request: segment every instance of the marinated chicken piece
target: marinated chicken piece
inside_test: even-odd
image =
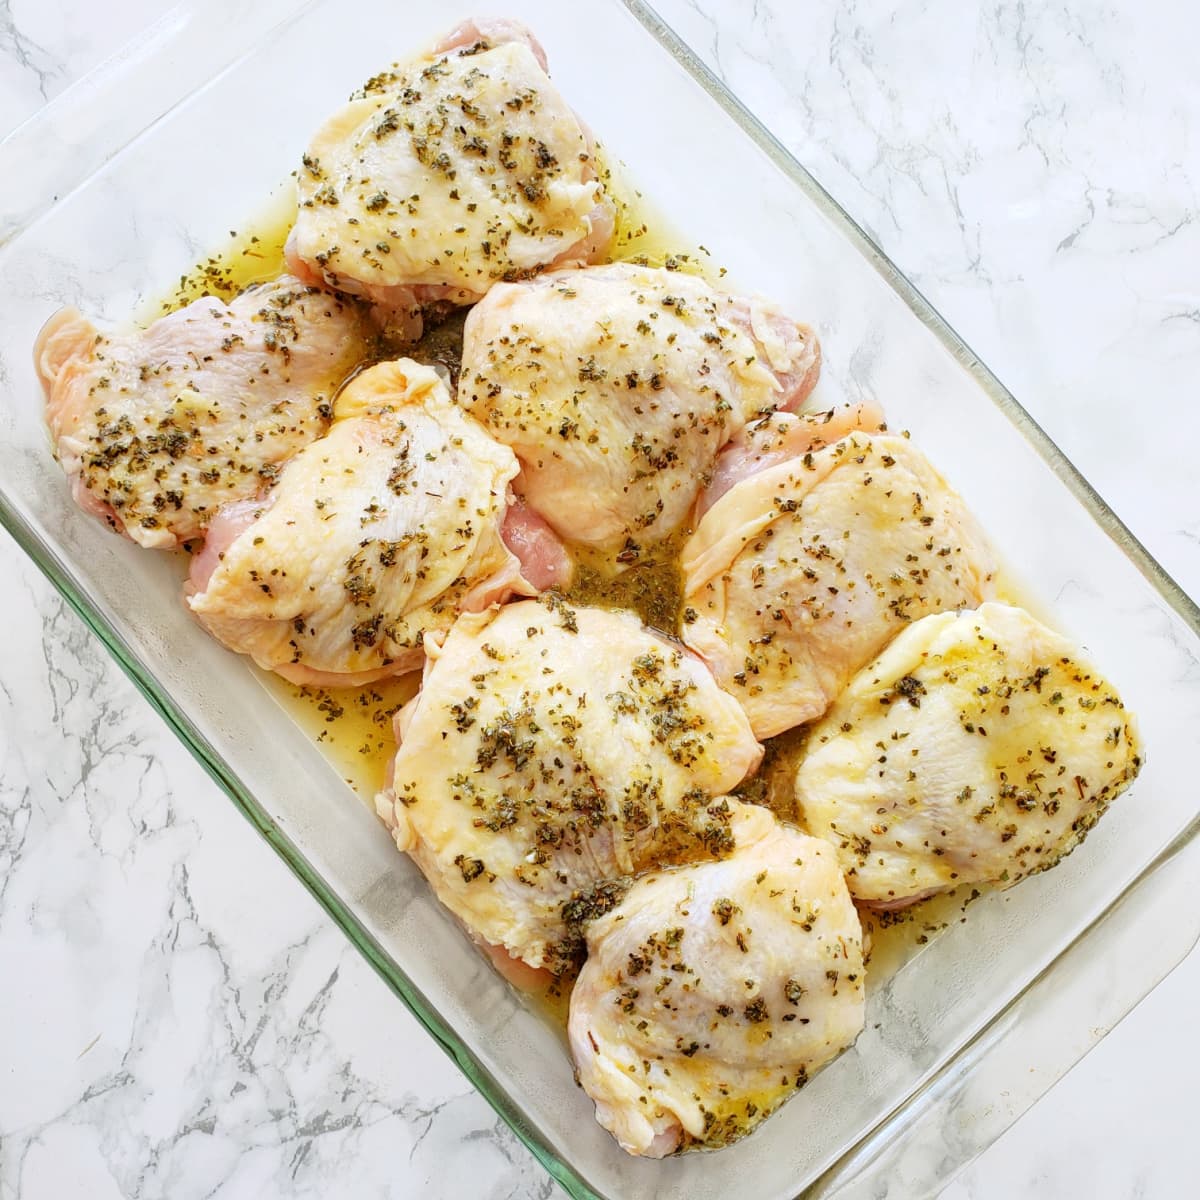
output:
[[[206,296],[134,333],[102,333],[75,309],[62,309],[43,327],[35,347],[35,363],[46,392],[48,425],[78,505],[144,547],[169,549],[202,534],[222,504],[254,496],[272,484],[282,462],[326,431],[336,390],[361,356],[364,332],[357,309],[345,301],[286,277],[246,290],[228,305]]]
[[[995,563],[979,529],[959,497],[906,437],[854,433],[834,444],[769,466],[732,486],[704,514],[681,556],[685,590],[684,641],[709,664],[720,683],[742,702],[757,736],[764,739],[821,716],[849,679],[907,625],[932,612],[976,605],[990,595]]]
[[[644,876],[633,884],[617,906],[587,927],[587,958],[571,995],[568,1034],[580,1084],[596,1104],[597,1119],[629,1153],[657,1158],[692,1144],[723,1145],[750,1131],[823,1065],[853,1042],[864,1023],[864,974],[860,923],[833,852],[826,843],[777,824],[767,809],[738,804],[732,825],[736,848],[726,859]]]
[[[531,965],[559,972],[574,962],[580,949],[577,920],[602,909],[621,889],[611,881],[662,863],[722,854],[731,846],[727,792],[758,764],[761,752],[738,705],[718,688],[704,665],[681,648],[649,633],[629,614],[574,606],[554,595],[460,618],[440,646],[436,637],[426,638],[428,660],[421,692],[396,718],[398,747],[391,785],[376,802],[400,849],[412,855],[441,900],[475,935]]]
[[[466,319],[459,402],[522,459],[524,499],[564,537],[610,553],[619,564],[637,561],[643,544],[669,536],[687,517],[722,445],[761,412],[799,406],[814,386],[820,367],[816,336],[762,302],[727,296],[696,276],[622,263],[495,286]]]
[[[810,750],[796,773],[796,801],[805,826],[835,846],[854,898],[875,907],[894,908],[967,882],[997,881],[1007,885],[1053,866],[1071,851],[1136,775],[1142,762],[1137,732],[1117,693],[1071,642],[1017,608],[990,602],[973,611],[933,615],[913,624],[856,677],[808,738]]]
[[[209,631],[226,645],[294,682],[342,685],[362,684],[421,666],[423,640],[433,631],[446,631],[460,610],[479,610],[513,593],[532,594],[535,589],[522,575],[520,562],[503,541],[508,485],[518,471],[515,457],[456,407],[435,371],[403,359],[375,366],[357,376],[337,398],[332,429],[289,462],[265,502],[249,501],[226,508],[212,525],[204,551],[192,562],[190,606]]]
[[[299,177],[299,212],[287,249],[288,263],[297,274],[408,313],[418,334],[420,307],[435,303],[470,304],[498,280],[521,277],[547,267],[579,265],[597,258],[611,240],[616,212],[596,176],[592,139],[548,78],[544,54],[531,33],[512,21],[467,22],[424,54],[375,76],[320,128],[304,157]]]

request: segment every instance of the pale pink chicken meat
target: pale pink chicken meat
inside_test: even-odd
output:
[[[377,799],[377,808],[399,847],[413,857],[442,901],[475,935],[531,966],[561,971],[574,963],[579,947],[577,920],[615,896],[611,881],[662,863],[719,855],[729,848],[730,803],[723,796],[758,765],[762,753],[742,712],[693,655],[647,630],[630,614],[580,607],[551,596],[461,617],[445,638],[426,638],[427,662],[421,693],[397,715],[398,748],[390,785]]]
[[[930,613],[974,606],[992,595],[995,562],[981,531],[962,501],[907,437],[854,431],[835,443],[772,463],[733,484],[704,514],[680,556],[684,579],[684,641],[712,667],[717,679],[741,701],[759,738],[767,738],[821,716],[852,676],[908,624]]]
[[[258,494],[270,486],[283,462],[326,430],[335,391],[360,357],[365,332],[357,309],[342,299],[285,277],[248,290],[227,304],[207,296],[132,333],[102,332],[73,308],[59,311],[42,329],[35,348],[35,363],[47,396],[46,415],[59,460],[80,506],[146,548],[172,548],[203,533],[222,505]]]
[[[299,213],[285,253],[297,275],[367,298],[403,315],[412,334],[418,333],[424,306],[473,303],[497,280],[522,277],[548,267],[577,265],[597,259],[612,238],[616,212],[597,177],[593,139],[548,78],[544,52],[528,30],[511,20],[467,21],[420,55],[374,77],[322,126],[311,142],[298,175]]]
[[[731,822],[734,851],[722,861],[690,865],[638,878],[615,907],[592,922],[587,930],[587,958],[571,994],[568,1034],[579,1082],[596,1105],[597,1119],[629,1153],[657,1158],[692,1145],[722,1146],[750,1131],[859,1035],[864,1023],[864,971],[861,925],[832,848],[827,843],[778,824],[767,809],[738,803]]]
[[[507,508],[501,534],[506,544],[520,560],[524,578],[538,592],[554,589],[562,590],[568,587],[573,577],[574,564],[562,541],[546,521],[528,507],[518,494],[514,496]],[[519,493],[520,481],[519,475],[513,486]]]
[[[801,405],[819,374],[819,348],[815,335],[763,302],[730,296],[696,276],[620,262],[496,286],[467,316],[458,401],[521,458],[523,498],[563,537],[590,546],[618,564],[635,563],[645,545],[668,537],[686,520],[722,446],[762,413]]]
[[[504,541],[509,485],[518,470],[515,457],[455,406],[434,370],[403,359],[374,366],[354,378],[337,399],[330,432],[292,458],[264,502],[242,501],[223,510],[211,526],[205,548],[193,561],[188,603],[205,627],[226,645],[295,682],[350,686],[419,668],[426,636],[447,630],[461,610],[479,610],[514,593],[529,595],[537,588],[522,575],[521,562]],[[555,572],[543,552],[533,572],[543,582]]]

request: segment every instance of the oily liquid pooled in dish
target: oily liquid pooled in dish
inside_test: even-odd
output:
[[[724,268],[717,265],[705,247],[693,244],[675,229],[669,218],[644,197],[623,174],[622,165],[609,159],[602,144],[596,144],[596,165],[598,174],[616,207],[616,220],[608,260],[615,262],[629,262],[697,275],[718,286],[726,273]]]
[[[647,626],[674,638],[679,638],[682,617],[683,583],[679,554],[691,531],[686,525],[666,540],[646,546],[643,558],[615,576],[609,572],[606,554],[587,547],[566,543],[576,562],[575,578],[567,592],[567,598],[581,605],[635,612]]]
[[[866,959],[869,991],[881,987],[903,967],[937,939],[940,934],[955,923],[965,923],[970,905],[997,889],[991,884],[965,884],[953,890],[938,894],[894,912],[881,912],[859,906],[858,911],[868,949]]]
[[[254,673],[266,690],[316,745],[323,755],[364,803],[373,808],[374,795],[383,787],[388,765],[395,752],[391,720],[396,710],[415,695],[419,687],[420,673],[415,672],[359,687],[329,688],[295,685],[274,674],[253,667]]]
[[[296,216],[296,202],[293,187],[284,184],[236,231],[231,231],[226,241],[179,279],[177,285],[163,297],[156,297],[144,304],[136,315],[138,322],[148,322],[181,308],[208,294],[226,303],[247,287],[276,278],[285,271],[283,248]]]
[[[390,722],[395,711],[418,691],[419,672],[357,688],[301,688],[248,664],[267,692],[314,743],[325,759],[366,804],[372,805],[396,750]],[[283,186],[230,238],[191,270],[166,297],[148,302],[137,316],[147,322],[209,293],[226,301],[248,286],[277,277],[284,269],[283,248],[296,212],[292,188]],[[666,541],[646,547],[644,558],[614,577],[584,549],[568,545],[579,566],[567,597],[577,603],[636,612],[647,625],[677,640],[683,615],[680,552],[691,530],[685,528]],[[611,258],[697,274],[719,285],[723,272],[702,247],[694,247],[604,159],[599,172],[618,208]],[[928,945],[951,923],[964,919],[967,906],[990,889],[966,886],[893,913],[861,913],[869,939],[868,988],[873,991]],[[737,792],[746,799],[768,806],[783,820],[794,821],[790,800],[772,780],[772,765],[780,774],[803,753],[804,727],[767,740],[764,767]],[[463,313],[429,329],[418,345],[405,349],[414,359],[444,367],[456,382],[461,346]],[[517,983],[529,1001],[564,1038],[572,979],[547,977],[543,983]],[[1048,624],[1044,607],[1002,563],[996,599],[1021,606]],[[381,341],[367,348],[360,370],[398,351]],[[187,552],[177,552],[186,571]]]

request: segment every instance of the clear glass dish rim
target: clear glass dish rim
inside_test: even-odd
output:
[[[605,1200],[569,1162],[563,1161],[524,1118],[499,1081],[477,1059],[278,826],[233,769],[178,705],[72,575],[68,564],[45,542],[0,488],[0,523],[102,644],[168,726],[385,982],[550,1174],[576,1200]],[[850,242],[1015,427],[1104,532],[1193,633],[1200,639],[1200,607],[1155,559],[1030,414],[869,235],[644,0],[617,0],[777,167]],[[885,1133],[1006,1021],[1055,971],[1075,948],[1099,932],[1110,917],[1148,888],[1150,880],[1189,850],[1194,858],[1200,846],[1200,814],[1185,826],[1107,907],[1101,909],[1052,962],[1004,1005],[896,1108],[883,1116],[834,1164],[796,1197],[814,1194]],[[0,254],[29,224],[87,182],[105,162],[201,88],[250,55],[273,26],[298,19],[316,0],[275,0],[261,7],[242,52],[227,54],[210,75],[182,74],[177,92],[144,123],[131,122],[65,172],[36,180],[18,200],[25,208],[7,230],[0,223]],[[52,119],[83,107],[91,95],[103,94],[129,70],[138,70],[209,7],[208,24],[221,4],[205,6],[186,0],[0,140],[0,165],[15,146],[20,152]],[[1161,974],[1130,1005],[1132,1009],[1162,979]],[[1187,954],[1187,945],[1162,974],[1166,975]],[[1185,939],[1194,946],[1200,921]]]

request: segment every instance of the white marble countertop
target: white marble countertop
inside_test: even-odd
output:
[[[551,1197],[551,1181],[247,826],[12,542],[0,539],[0,1200],[302,1196]],[[1200,596],[1200,502],[1193,459],[1200,431],[1200,97],[1198,9],[1182,0],[971,5],[945,0],[924,3],[663,0],[660,9],[875,238],[1024,403],[1183,587]],[[1193,1195],[1189,1152],[1198,1106],[1181,1064],[1200,1055],[1193,1014],[1200,959],[1196,954],[945,1192],[956,1200],[1041,1196],[1115,1200]],[[165,10],[164,1],[0,0],[0,136]]]

